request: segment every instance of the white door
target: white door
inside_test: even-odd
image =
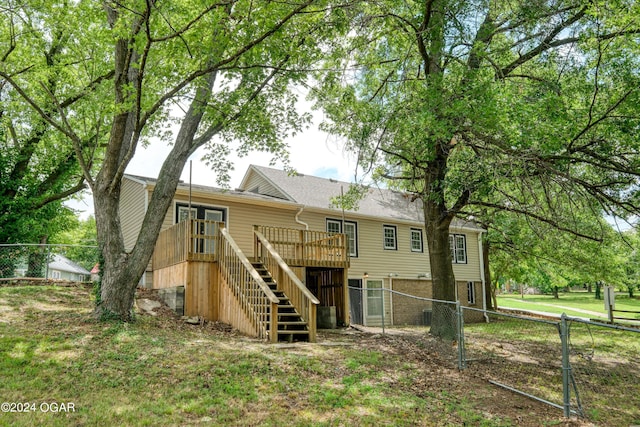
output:
[[[188,219],[189,219],[189,207],[185,206],[178,206],[178,215],[177,222],[179,223]],[[194,253],[198,253],[198,243],[195,238],[191,238],[192,244],[193,245],[192,250]],[[191,212],[190,219],[197,219],[197,208],[192,207],[190,210]],[[191,230],[192,235],[200,234],[196,228],[198,224],[194,224],[191,226],[195,227]]]
[[[367,279],[365,284],[366,302],[364,306],[365,318],[365,325],[382,325],[383,313],[382,314],[383,306],[383,299],[384,293],[382,289],[383,285],[382,280],[373,280]]]
[[[210,221],[223,222],[223,212],[219,210],[205,209],[205,220]],[[205,239],[204,248],[204,253],[214,253],[215,247],[215,241],[212,237],[208,239]],[[205,227],[204,234],[208,236],[214,236],[215,230],[215,224],[211,223],[205,223]]]

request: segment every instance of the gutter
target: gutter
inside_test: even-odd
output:
[[[143,185],[144,199],[144,213],[146,216],[147,210],[148,212],[149,198],[149,192],[148,183],[144,181]],[[145,267],[145,270],[142,276],[141,281],[141,286],[146,289],[147,287],[146,279],[147,273],[147,268],[149,267]]]

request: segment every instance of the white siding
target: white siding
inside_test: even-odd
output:
[[[247,257],[253,257],[253,225],[260,225],[303,229],[302,225],[295,222],[296,209],[281,209],[265,206],[258,206],[221,199],[208,198],[196,196],[192,198],[192,205],[199,205],[219,207],[227,209],[227,226],[230,233],[233,238]],[[175,202],[169,211],[168,211],[164,221],[163,228],[167,228],[175,223]],[[178,195],[177,200],[183,203],[188,202],[188,198],[184,198]]]
[[[254,171],[252,171],[243,189],[243,190],[247,191],[279,198],[285,199],[286,195],[282,193],[279,189],[272,184]]]
[[[368,219],[358,219],[354,217],[346,216],[345,220],[357,222],[358,242],[358,258],[351,258],[351,265],[349,271],[349,278],[361,280],[366,272],[370,279],[387,279],[390,273],[394,273],[404,278],[416,278],[418,274],[429,272],[429,261],[427,252],[412,252],[410,246],[410,229],[416,227],[411,225],[399,224],[388,221]],[[397,226],[397,250],[385,250],[383,246],[383,224],[393,225]],[[329,216],[316,213],[303,213],[300,218],[309,224],[311,229],[320,230],[325,230],[325,221],[327,217],[336,218],[335,216]]]
[[[358,257],[351,258],[351,265],[347,276],[352,279],[362,279],[365,272],[371,280],[382,280],[386,289],[389,284],[389,274],[394,274],[394,278],[415,280],[419,276],[430,272],[430,267],[427,250],[427,237],[423,228],[411,223],[404,223],[368,218],[358,218],[355,214],[344,218],[357,224],[358,246]],[[253,225],[263,225],[301,229],[305,227],[294,220],[299,208],[293,205],[278,207],[252,204],[224,195],[213,195],[197,194],[192,197],[192,204],[225,208],[227,212],[227,226],[233,238],[248,257],[253,257]],[[453,266],[457,281],[481,281],[477,231],[452,229],[452,233],[462,234],[466,235],[467,264],[457,264]],[[298,216],[301,221],[308,224],[310,230],[322,231],[326,230],[326,218],[340,219],[340,213],[321,212],[306,209]],[[383,224],[393,225],[397,226],[397,250],[385,250],[383,246]],[[411,251],[411,228],[421,228],[423,232],[423,252]],[[175,202],[165,216],[163,229],[173,225],[175,221]],[[187,194],[180,194],[175,198],[183,203],[188,201]],[[385,307],[392,307],[385,292]],[[384,313],[390,317],[392,313]]]
[[[362,279],[366,271],[370,279],[387,279],[391,273],[398,279],[417,279],[419,275],[430,273],[430,265],[427,250],[427,238],[424,228],[414,223],[395,222],[381,219],[363,218],[353,214],[345,216],[345,220],[355,222],[357,226],[358,244],[358,257],[352,257],[348,275],[350,279]],[[301,229],[305,227],[294,220],[299,208],[293,205],[278,207],[246,202],[228,195],[220,194],[199,194],[192,195],[192,204],[217,207],[227,209],[227,225],[231,235],[248,257],[253,256],[253,225],[263,225]],[[478,242],[478,231],[451,228],[451,232],[466,235],[467,264],[454,264],[453,268],[457,281],[481,281]],[[321,212],[305,208],[299,216],[299,220],[307,224],[310,230],[326,231],[326,218],[341,219],[340,212]],[[385,250],[383,244],[383,228],[384,224],[397,226],[397,250]],[[411,251],[411,228],[423,230],[423,252]],[[175,202],[165,216],[163,229],[168,228],[175,223]],[[138,217],[130,226],[136,223],[139,230],[144,212],[140,209]],[[188,194],[178,194],[175,199],[183,203],[188,202]],[[254,173],[251,178],[259,176]],[[144,199],[140,194],[138,200]],[[249,179],[248,183],[255,182]]]
[[[125,177],[122,182],[122,186],[120,202],[120,214],[123,237],[126,251],[130,251],[133,247],[140,231],[146,210],[145,201],[145,194],[146,190],[144,184],[135,181]]]
[[[466,237],[466,244],[467,264],[454,264],[453,269],[457,281],[481,281],[480,262],[480,258],[478,242],[478,233],[471,232],[466,230],[457,230],[452,228],[450,232],[458,234],[464,234]]]

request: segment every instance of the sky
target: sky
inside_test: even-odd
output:
[[[307,130],[284,141],[289,145],[290,159],[290,165],[300,173],[349,182],[353,182],[355,177],[356,163],[354,154],[344,152],[342,143],[334,137],[319,130],[318,126],[322,119],[321,113],[313,111],[313,121]],[[138,148],[134,157],[127,168],[125,173],[153,178],[157,178],[162,164],[171,148],[161,141],[154,141],[148,146]],[[270,166],[272,155],[268,153],[250,153],[247,157],[240,158],[233,153],[231,159],[234,165],[234,170],[230,172],[231,180],[229,184],[230,188],[237,188],[240,184],[249,165]],[[205,151],[202,147],[194,153],[190,158],[192,165],[192,183],[197,184],[217,187],[216,176],[202,160]],[[65,204],[75,210],[80,218],[84,219],[93,214],[93,202],[89,193],[80,200],[70,200]],[[187,162],[180,179],[189,183],[189,160]],[[277,162],[273,167],[282,169],[282,162]]]

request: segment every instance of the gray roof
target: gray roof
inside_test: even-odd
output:
[[[197,184],[192,184],[190,188],[194,191],[199,191],[205,193],[210,193],[228,195],[258,201],[268,201],[272,202],[276,201],[283,202],[283,200],[266,195],[249,192],[241,190],[235,190]],[[144,183],[156,185],[157,179],[153,178],[129,174],[125,174],[125,177]],[[188,191],[189,187],[189,183],[187,183],[180,181],[178,185],[178,189]]]
[[[62,255],[54,254],[53,261],[48,264],[48,268],[51,270],[55,270],[59,271],[72,273],[86,275],[90,275],[90,272]]]
[[[347,192],[351,183],[301,174],[289,175],[286,171],[262,166],[252,165],[248,168],[238,191],[194,184],[191,189],[198,191],[229,195],[247,200],[260,201],[266,201],[324,209],[335,210],[337,216],[341,210],[332,206],[331,202],[333,198]],[[398,221],[405,221],[414,222],[420,225],[424,223],[420,199],[415,199],[409,194],[377,187],[368,187],[365,197],[359,201],[357,210],[346,211],[354,214]],[[270,195],[253,192],[247,186],[253,173],[257,174],[276,188],[278,195]],[[483,230],[478,225],[472,222],[457,219],[451,224],[455,228],[469,228]],[[126,174],[128,178],[155,185],[156,179],[134,175]],[[177,188],[188,189],[189,185],[181,181]]]
[[[310,207],[330,209],[337,209],[331,206],[331,199],[347,192],[351,183],[301,174],[290,175],[285,171],[261,166],[251,165],[243,180],[243,186],[247,181],[252,171],[258,174],[282,191],[283,196],[289,200]],[[375,187],[367,187],[365,197],[359,202],[357,210],[349,211],[373,217],[387,218],[391,220],[411,221],[420,223],[424,222],[422,205],[419,199],[415,199],[412,195],[397,191]],[[480,229],[476,224],[460,220],[456,220],[452,226]]]

